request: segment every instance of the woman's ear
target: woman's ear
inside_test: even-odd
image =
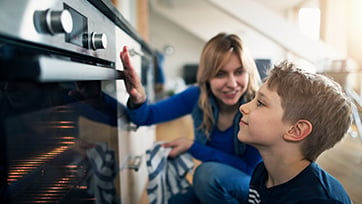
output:
[[[306,120],[299,120],[288,130],[287,134],[284,135],[284,139],[288,141],[294,142],[298,142],[303,140],[304,139],[308,136],[309,136],[312,131],[313,127],[310,121]]]

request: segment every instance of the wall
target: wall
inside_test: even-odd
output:
[[[197,38],[181,28],[175,25],[166,19],[151,10],[150,11],[150,16],[149,20],[150,26],[150,44],[153,48],[162,52],[165,46],[168,45],[173,46],[175,50],[173,55],[165,57],[164,71],[167,78],[173,78],[181,76],[182,72],[182,68],[185,63],[197,63],[199,60],[201,51],[204,44],[202,40]]]
[[[348,18],[347,41],[347,51],[349,55],[355,59],[359,63],[360,67],[361,69],[362,67],[362,54],[361,56],[362,48],[362,38],[361,40],[362,32],[362,21],[361,23],[362,15],[362,1],[360,0],[349,0],[348,8],[347,13],[348,13],[347,20]]]
[[[357,61],[358,65],[359,71],[358,73],[354,73],[355,77],[355,83],[354,88],[359,94],[361,98],[362,96],[362,74],[360,70],[362,69],[362,38],[361,40],[362,32],[362,21],[361,23],[362,15],[362,1],[360,0],[349,0],[348,3],[348,9],[347,11],[348,15],[347,17],[348,21],[347,38],[347,52],[349,56],[350,56]]]
[[[190,33],[156,12],[150,7],[149,14],[149,20],[150,38],[149,42],[152,47],[158,50],[162,51],[166,45],[171,45],[174,47],[175,51],[174,55],[165,57],[164,70],[166,78],[169,80],[182,76],[182,69],[185,64],[190,63],[197,64],[203,47],[206,41],[198,38],[194,35]],[[264,58],[271,59],[274,64],[278,62],[286,56],[284,50],[276,45],[268,39],[264,37],[252,30],[244,27],[233,28],[238,35],[242,38],[254,58]],[[221,30],[218,32],[222,32],[225,30]],[[218,34],[216,33],[212,35]]]
[[[347,67],[346,70],[329,70],[332,71],[349,71],[350,73],[346,75],[345,79],[346,83],[345,85],[352,88],[362,96],[362,83],[361,79],[362,57],[360,54],[362,51],[362,42],[361,38],[362,32],[362,25],[361,20],[362,16],[361,12],[362,8],[362,2],[358,0],[320,0],[321,4],[321,8],[323,23],[320,37],[330,45],[342,51],[347,58],[349,57],[353,59],[356,64],[347,63]]]
[[[317,68],[306,61],[302,60],[286,50],[278,46],[271,40],[256,32],[246,25],[232,26],[225,27],[223,24],[229,24],[230,19],[226,21],[221,15],[211,21],[209,20],[202,22],[203,18],[193,13],[198,11],[195,11],[190,8],[186,9],[186,16],[177,18],[171,16],[176,15],[180,15],[180,10],[173,7],[169,7],[156,1],[152,1],[151,5],[149,9],[150,31],[150,43],[154,48],[161,49],[167,44],[171,44],[175,47],[176,53],[172,56],[167,56],[165,62],[165,71],[167,79],[173,79],[181,75],[181,71],[184,64],[189,63],[198,63],[198,58],[203,46],[207,39],[197,39],[203,36],[212,36],[209,30],[207,34],[201,34],[203,29],[192,30],[198,23],[202,29],[207,22],[225,30],[220,30],[239,34],[242,38],[255,58],[267,58],[271,59],[272,63],[277,63],[283,59],[288,58],[310,71],[315,72],[321,72],[325,69],[330,70],[330,65],[333,61],[325,59],[324,58],[317,62]],[[362,24],[360,20],[361,15],[359,11],[362,9],[362,3],[358,0],[319,0],[324,14],[322,18],[324,25],[321,29],[321,37],[328,45],[326,46],[336,48],[340,54],[336,61],[350,57],[360,63],[362,58],[360,54],[362,47],[362,41],[359,36],[362,32]],[[354,61],[348,60],[348,67],[354,70],[348,80],[353,88],[362,95],[360,70],[361,66],[356,66]],[[187,26],[186,17],[192,22],[194,18],[193,26]],[[275,33],[280,27],[273,25],[271,28]],[[296,49],[304,49],[302,45]],[[180,5],[186,6],[182,2]]]

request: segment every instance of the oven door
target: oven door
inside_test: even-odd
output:
[[[73,59],[38,54],[32,55],[18,54],[27,52],[18,47],[2,42],[0,48],[0,138],[0,203],[116,203],[120,201],[119,193],[119,143],[118,139],[121,134],[128,134],[119,128],[125,127],[127,123],[125,108],[116,98],[116,89],[118,81],[118,72],[114,69],[97,64],[77,62]]]

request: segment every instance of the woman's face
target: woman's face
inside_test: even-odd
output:
[[[233,106],[238,104],[240,97],[246,92],[249,80],[249,73],[243,68],[240,60],[238,56],[234,53],[233,53],[216,75],[216,76],[210,79],[210,87],[212,92],[218,100],[220,106]]]

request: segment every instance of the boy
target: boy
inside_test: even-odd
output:
[[[259,90],[255,98],[249,103],[240,106],[240,111],[243,115],[240,124],[238,139],[255,147],[259,150],[263,160],[256,168],[251,179],[248,203],[270,203],[274,204],[281,203],[351,203],[350,198],[340,183],[333,177],[315,163],[318,156],[324,151],[332,147],[341,140],[351,125],[351,102],[344,94],[339,84],[322,75],[308,73],[297,68],[292,64],[285,61],[272,69],[264,84]]]

